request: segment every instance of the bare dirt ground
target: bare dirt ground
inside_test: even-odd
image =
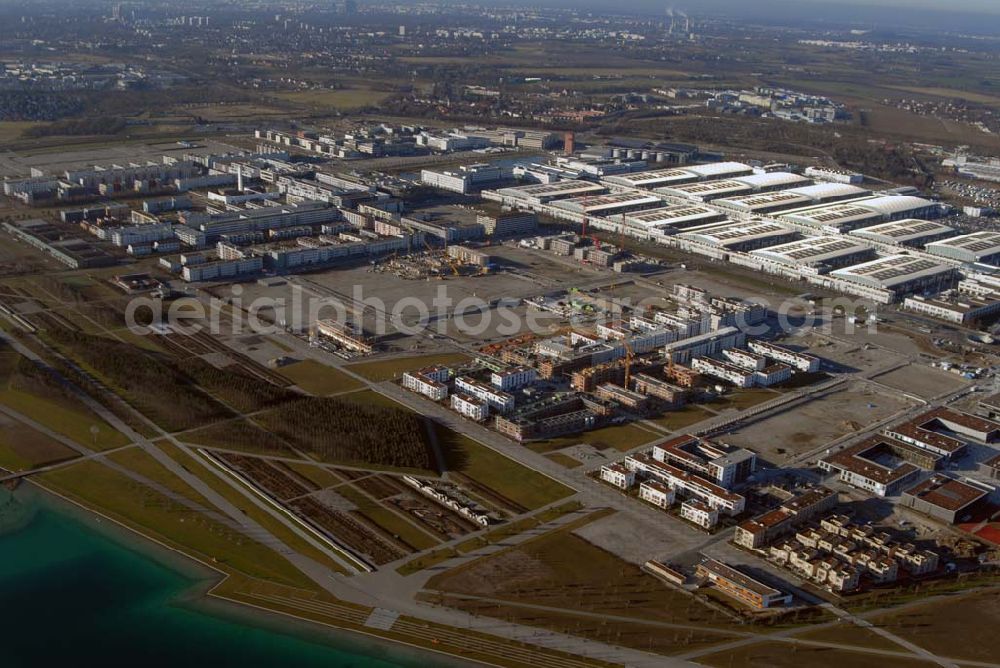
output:
[[[855,383],[848,387],[760,421],[726,434],[720,438],[730,444],[754,449],[764,459],[776,463],[810,450],[860,429],[912,406],[913,402],[901,397],[893,396],[863,383]]]

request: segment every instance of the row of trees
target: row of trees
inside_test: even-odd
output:
[[[284,406],[256,419],[297,449],[317,454],[324,461],[434,470],[434,460],[424,419],[406,410],[389,407],[364,405],[335,398],[310,397]]]

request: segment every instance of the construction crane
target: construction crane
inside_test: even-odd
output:
[[[624,386],[626,390],[629,389],[631,378],[631,363],[635,356],[634,352],[627,338],[624,338],[623,341],[626,353],[625,360],[625,377]]]

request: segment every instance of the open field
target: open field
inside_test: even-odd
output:
[[[663,427],[672,431],[680,431],[691,425],[713,417],[714,413],[696,404],[688,404],[677,410],[666,411],[657,417],[650,418],[651,421]]]
[[[725,442],[738,446],[754,448],[764,459],[775,463],[808,451],[894,414],[912,405],[904,399],[893,396],[886,392],[863,384],[854,384],[761,420],[737,428],[724,436]]]
[[[364,386],[360,382],[337,369],[323,364],[314,360],[304,360],[279,368],[278,372],[300,388],[308,393],[321,396],[356,390]]]
[[[814,668],[842,668],[847,665],[853,668],[883,668],[888,665],[904,668],[918,668],[935,666],[936,664],[923,661],[873,655],[832,648],[818,647],[805,647],[776,642],[763,642],[700,657],[698,661],[706,665],[721,668],[750,668],[760,666],[771,666],[775,668],[797,668],[803,666]]]
[[[636,424],[624,424],[603,427],[589,431],[545,440],[531,442],[526,446],[536,452],[546,453],[582,443],[590,445],[602,450],[609,449],[625,452],[659,438],[663,435]]]
[[[710,626],[725,630],[732,628],[728,618],[646,574],[637,566],[624,561],[575,535],[572,525],[532,539],[519,545],[432,577],[426,588],[449,593],[495,599],[574,611],[583,611],[663,622]]]
[[[329,107],[341,110],[351,110],[376,105],[384,100],[392,94],[391,92],[361,88],[349,88],[347,89],[321,90],[298,91],[277,94],[273,96],[288,102],[311,107]]]
[[[280,521],[247,500],[247,498],[208,469],[208,464],[185,453],[171,443],[159,443],[159,447],[171,457],[204,482],[216,492],[241,509],[273,535],[292,548],[335,572],[345,572],[342,566],[307,542]]]
[[[582,465],[582,462],[568,455],[558,452],[546,454],[547,458],[565,468],[571,469],[576,468]]]
[[[68,460],[78,456],[75,451],[46,435],[20,423],[4,414],[0,414],[0,467],[13,471],[21,471],[52,463]]]
[[[515,504],[529,510],[549,504],[573,494],[573,490],[545,475],[531,470],[504,455],[465,436],[438,426],[439,439],[444,446],[452,451],[456,468],[449,468],[476,483],[497,494]],[[478,493],[478,489],[470,489],[474,493]]]
[[[935,653],[960,659],[994,662],[1000,652],[1000,638],[990,633],[984,633],[982,629],[995,629],[1000,623],[1000,597],[994,590],[958,596],[949,599],[933,601],[923,605],[881,615],[870,620],[875,624],[899,636]]]
[[[899,391],[918,396],[923,399],[930,399],[938,395],[947,393],[968,385],[968,381],[955,374],[925,365],[908,365],[882,375],[874,376],[874,381]]]
[[[443,353],[437,354],[395,358],[347,365],[350,370],[374,382],[397,379],[405,372],[435,365],[442,365],[459,364],[470,360],[467,355],[460,353]]]
[[[179,504],[151,489],[141,486],[122,475],[96,462],[88,461],[41,475],[42,480],[57,490],[172,544],[181,546],[205,559],[259,578],[310,588],[312,583],[281,556],[248,537]]]

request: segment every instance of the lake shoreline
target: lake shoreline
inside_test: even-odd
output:
[[[279,634],[306,642],[397,664],[402,668],[416,668],[431,665],[452,668],[489,665],[460,658],[446,653],[361,631],[346,629],[287,613],[238,601],[212,592],[230,576],[220,569],[142,532],[35,481],[29,481],[10,494],[13,498],[28,497],[25,503],[34,503],[58,515],[66,516],[125,550],[152,561],[186,580],[185,586],[171,598],[170,604],[246,627]]]

